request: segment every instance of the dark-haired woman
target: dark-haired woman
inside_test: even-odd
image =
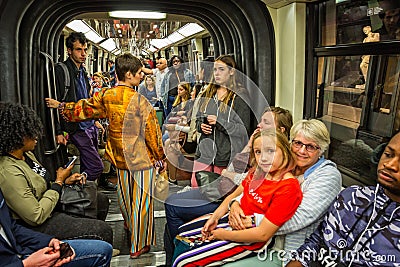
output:
[[[42,135],[42,123],[34,111],[28,107],[17,104],[8,103],[0,105],[0,188],[13,215],[19,223],[40,232],[55,236],[60,239],[90,238],[104,240],[112,244],[113,236],[112,229],[108,224],[101,220],[85,218],[73,217],[64,213],[55,211],[56,206],[60,197],[61,189],[63,184],[72,184],[80,182],[81,174],[77,173],[70,175],[73,165],[66,169],[59,167],[55,180],[49,173],[38,161],[32,152],[35,148],[38,140]],[[106,210],[98,214],[104,221],[108,208],[108,201],[107,197],[99,193],[101,201],[98,206],[107,206]]]
[[[165,116],[168,116],[173,106],[175,99],[178,94],[177,87],[179,83],[184,81],[188,82],[192,85],[194,85],[195,77],[192,72],[187,66],[184,62],[183,58],[176,55],[171,57],[169,63],[169,67],[170,67],[169,71],[164,78],[161,87],[161,93],[163,98],[163,102],[166,107]]]

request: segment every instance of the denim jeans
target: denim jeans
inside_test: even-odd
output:
[[[172,263],[172,257],[174,250],[174,246],[173,241],[174,237],[178,234],[179,227],[183,224],[203,215],[214,212],[218,207],[220,203],[214,203],[203,197],[198,189],[192,189],[191,191],[170,195],[166,200],[164,204],[165,208],[167,223],[165,230],[164,237],[164,246],[166,253],[166,266],[170,266]]]
[[[103,267],[109,266],[112,256],[112,246],[108,243],[104,241],[99,240],[81,239],[76,239],[72,240],[64,240],[64,242],[68,242],[75,252],[75,257],[71,262],[62,266],[69,267],[80,267],[78,266],[93,267],[97,266],[99,267]]]

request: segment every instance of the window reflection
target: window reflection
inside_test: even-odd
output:
[[[392,40],[396,39],[400,40],[400,1],[396,0],[374,1],[339,1],[331,0],[325,3],[326,11],[323,26],[323,36],[322,45],[324,46],[341,44],[362,43],[365,37],[363,29],[368,25],[370,28],[371,32],[379,34],[380,38],[376,41]]]
[[[368,77],[368,87],[364,87],[364,78],[359,67],[363,56],[344,56],[319,58],[319,69],[318,74],[319,80],[317,117],[325,123],[330,131],[331,137],[331,144],[328,153],[328,157],[338,164],[344,171],[350,173],[365,184],[374,184],[376,173],[376,160],[373,160],[381,144],[386,142],[400,127],[400,90],[399,86],[400,72],[400,56],[395,54],[390,56],[379,56],[371,57],[371,64],[368,68],[375,68],[373,77]]]

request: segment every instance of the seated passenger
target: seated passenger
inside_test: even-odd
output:
[[[226,265],[227,267],[252,265],[250,266],[282,266],[282,260],[285,264],[290,257],[290,252],[299,248],[304,241],[317,227],[322,217],[327,210],[330,204],[341,190],[341,175],[333,162],[324,158],[323,154],[329,146],[330,140],[329,133],[325,125],[320,121],[313,119],[311,120],[301,120],[294,124],[290,132],[291,148],[295,155],[297,164],[294,173],[300,181],[303,194],[303,198],[299,207],[291,219],[284,224],[277,232],[276,242],[273,248],[268,251],[269,255],[263,256],[261,260],[254,257]],[[239,213],[235,211],[235,204],[233,204],[231,210],[232,214]],[[262,218],[262,216],[256,216],[257,224]],[[282,249],[286,252],[282,254]]]
[[[167,265],[171,265],[172,256],[174,251],[173,238],[177,235],[179,226],[196,218],[205,214],[212,213],[219,205],[219,203],[211,202],[201,194],[198,189],[193,189],[189,191],[171,195],[165,202],[165,208],[167,223],[164,235],[164,247],[166,251],[166,261]],[[221,175],[231,178],[238,186],[247,175],[246,169],[248,164],[248,153],[250,153],[252,144],[252,139],[255,134],[263,130],[274,128],[278,129],[288,138],[291,126],[292,126],[292,116],[288,110],[278,107],[267,107],[264,112],[258,125],[257,128],[250,138],[249,142],[242,151],[240,157],[241,164],[243,166],[237,166],[235,163],[237,156],[230,164],[227,169],[222,170]],[[166,155],[170,158],[169,154]]]
[[[270,244],[273,236],[280,226],[292,216],[301,202],[302,195],[299,183],[291,172],[295,168],[296,164],[294,156],[290,149],[290,144],[284,135],[274,129],[270,129],[254,135],[252,144],[251,157],[254,164],[243,182],[232,194],[227,197],[213,214],[209,217],[201,231],[197,232],[196,227],[200,226],[204,221],[195,220],[180,227],[180,237],[198,240],[193,248],[179,255],[179,251],[175,251],[173,266],[185,266],[188,262],[192,266],[201,266],[221,264],[237,260],[247,256],[261,249]],[[236,209],[241,209],[240,225],[244,224],[244,228],[238,228],[239,223],[230,217],[228,226],[225,215],[231,207],[230,201],[241,194],[240,203],[234,201]],[[256,227],[254,219],[255,213],[264,215],[261,221]]]
[[[83,266],[87,267],[102,266],[109,266],[112,253],[112,246],[104,241],[96,240],[78,239],[65,241],[72,247],[74,253],[67,254],[67,257],[63,259],[60,258],[60,241],[48,235],[33,231],[17,224],[14,219],[10,217],[10,213],[3,196],[0,190],[0,237],[0,266],[60,266],[68,263],[68,267],[76,267]]]
[[[40,232],[55,236],[59,239],[88,238],[104,240],[112,244],[113,236],[111,227],[103,221],[107,216],[109,201],[104,194],[98,193],[98,218],[103,220],[74,217],[55,210],[58,202],[63,184],[72,184],[80,182],[81,175],[77,173],[70,175],[72,166],[66,169],[60,167],[57,171],[57,176],[54,180],[50,174],[38,161],[32,152],[42,134],[42,123],[34,111],[26,106],[12,103],[5,103],[0,106],[0,186],[7,204],[11,210],[18,223]]]
[[[197,114],[198,108],[198,99],[196,100],[199,90],[201,86],[197,84],[190,91],[190,84],[185,82],[178,84],[178,95],[174,103],[175,110],[173,110],[180,118],[176,124],[163,124],[168,133],[168,138],[165,142],[165,150],[169,163],[175,167],[169,169],[169,178],[171,182],[176,184],[178,182],[170,177],[175,177],[172,169],[176,170],[176,168],[191,172],[193,167],[193,161],[187,160],[185,159],[184,154],[192,154],[196,151],[197,145],[197,135],[195,114]]]
[[[378,164],[377,177],[378,186],[352,186],[345,189],[337,196],[335,201],[331,204],[327,213],[321,223],[315,231],[293,255],[296,260],[289,263],[287,267],[304,266],[400,266],[400,222],[399,218],[400,212],[400,133],[397,133],[385,148]]]
[[[157,94],[155,86],[155,80],[153,76],[151,75],[146,75],[144,80],[139,86],[138,92],[144,96],[150,102],[152,106],[155,106],[156,102],[158,101]]]

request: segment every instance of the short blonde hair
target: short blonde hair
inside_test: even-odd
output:
[[[301,120],[295,123],[292,127],[290,133],[290,140],[292,141],[298,134],[302,134],[305,139],[311,140],[317,144],[321,149],[321,155],[328,149],[330,142],[330,135],[328,130],[324,123],[316,119],[309,120]]]

